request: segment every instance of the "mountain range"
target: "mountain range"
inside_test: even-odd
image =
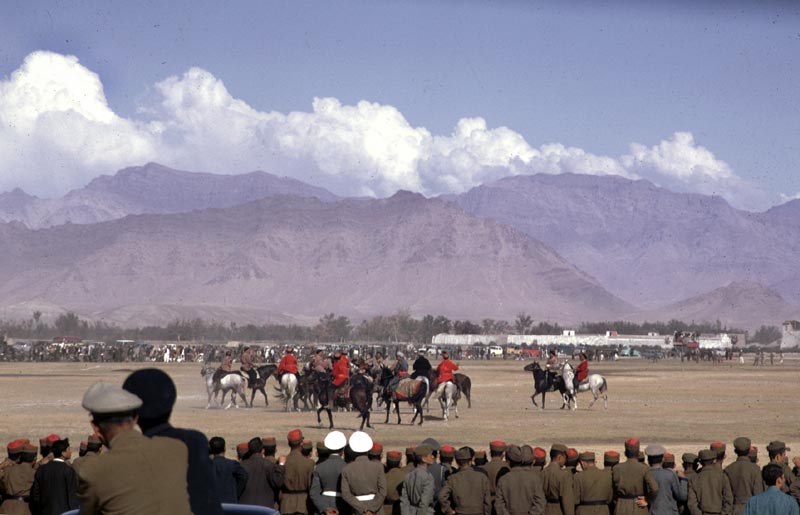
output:
[[[750,328],[800,316],[800,273],[794,264],[800,254],[800,199],[760,213],[740,211],[718,197],[673,192],[647,182],[614,177],[564,174],[508,177],[458,195],[431,198],[403,191],[387,199],[339,199],[327,190],[264,172],[224,175],[178,171],[152,163],[98,178],[58,199],[38,199],[18,189],[0,196],[0,245],[0,317],[27,318],[36,309],[51,317],[70,309],[85,317],[131,326],[197,316],[228,322],[310,323],[328,311],[360,318],[407,309],[414,315],[441,314],[456,318],[513,318],[523,310],[536,319],[571,323],[612,319],[722,321],[727,325]]]

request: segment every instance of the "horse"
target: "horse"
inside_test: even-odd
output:
[[[354,409],[358,411],[361,421],[360,430],[363,430],[365,423],[368,428],[372,428],[370,421],[370,414],[372,406],[372,395],[373,385],[368,381],[366,377],[360,374],[356,374],[351,379],[349,397],[351,403]]]
[[[280,385],[278,397],[284,400],[286,412],[290,411],[290,404],[292,409],[296,409],[295,403],[298,383],[297,377],[292,373],[283,373],[280,379]]]
[[[542,394],[542,404],[541,409],[545,408],[546,393],[550,391],[558,391],[562,396],[562,400],[567,392],[563,377],[559,376],[555,377],[552,384],[548,383],[547,373],[542,369],[536,360],[524,367],[524,371],[533,373],[533,378],[535,391],[531,398],[534,406],[539,407],[535,400],[536,395]],[[562,409],[566,406],[562,403]]]
[[[467,375],[460,373],[454,373],[455,383],[459,390],[464,396],[467,400],[468,404],[468,408],[471,408],[471,379]]]
[[[412,426],[418,415],[420,418],[419,425],[422,425],[424,420],[422,409],[422,402],[425,400],[430,388],[430,383],[427,377],[420,377],[416,379],[406,378],[402,379],[397,385],[392,388],[389,384],[393,377],[392,371],[387,368],[382,371],[380,382],[382,389],[381,395],[387,407],[385,424],[388,424],[391,410],[392,402],[394,404],[398,419],[398,424],[401,423],[399,404],[402,399],[414,405],[414,415],[411,422]]]
[[[245,394],[246,380],[238,374],[234,373],[227,374],[220,378],[219,381],[214,381],[214,377],[215,367],[207,365],[201,369],[201,376],[205,378],[208,396],[207,407],[208,410],[211,404],[212,394],[216,403],[216,398],[219,392],[222,391],[222,398],[221,403],[224,403],[225,396],[230,390],[231,394],[231,401],[225,409],[229,409],[232,403],[237,408],[239,408],[236,396],[239,395],[247,408],[247,402]]]
[[[253,407],[254,398],[257,392],[260,391],[264,397],[266,407],[269,407],[268,397],[265,388],[266,383],[269,377],[273,375],[278,365],[272,363],[259,366],[256,369],[258,379],[252,384],[248,385],[251,391],[250,407]]]
[[[448,421],[449,417],[450,408],[454,407],[456,419],[458,416],[457,401],[460,396],[458,388],[454,382],[448,381],[443,385],[439,386],[436,391],[441,389],[441,393],[439,395],[439,400],[442,410],[443,420]]]
[[[563,382],[565,391],[561,392],[564,402],[561,409],[565,407],[569,408],[571,403],[573,404],[571,410],[577,410],[577,399],[574,381],[575,377],[575,373],[573,367],[565,360],[561,366],[561,375]]]
[[[329,421],[329,430],[334,428],[331,407],[332,402],[336,394],[336,386],[332,384],[330,372],[311,372],[310,379],[311,390],[316,400],[319,404],[319,408],[316,411],[318,425],[322,426],[321,415],[321,411],[326,410]]]
[[[608,409],[608,396],[607,392],[608,388],[606,379],[601,374],[590,374],[585,381],[581,382],[578,387],[578,392],[589,391],[593,394],[593,399],[589,404],[588,408],[590,409],[597,400],[602,396],[604,401],[604,409]]]

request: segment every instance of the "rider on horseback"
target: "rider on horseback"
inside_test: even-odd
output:
[[[347,357],[341,353],[338,349],[334,354],[334,361],[332,373],[333,377],[332,381],[333,385],[337,387],[337,396],[342,397],[347,397],[346,387],[343,388],[348,382],[350,375],[350,363]]]
[[[223,376],[232,371],[232,364],[233,362],[230,351],[226,351],[222,362],[220,366],[214,373],[213,378],[213,382],[217,383]]]
[[[413,372],[410,377],[415,379],[418,377],[429,377],[432,369],[432,366],[429,360],[427,359],[422,351],[420,351],[418,356],[412,366]]]
[[[437,388],[436,395],[440,396],[444,390],[446,383],[451,382],[455,384],[454,372],[459,369],[458,365],[453,362],[449,359],[449,352],[445,350],[441,352],[442,359],[437,368]]]
[[[574,385],[575,390],[577,391],[578,385],[588,377],[588,357],[584,352],[580,352],[580,363],[575,370]]]
[[[250,347],[245,347],[242,355],[240,359],[241,363],[240,367],[240,371],[246,374],[248,381],[250,385],[254,385],[258,379],[257,373],[254,367],[254,359],[251,353]]]
[[[279,363],[276,373],[280,376],[279,377],[285,373],[291,373],[297,376],[299,371],[296,359],[294,355],[294,351],[292,347],[288,347],[285,352],[284,356]]]
[[[545,366],[545,370],[547,371],[547,383],[548,387],[552,386],[555,382],[556,377],[558,374],[558,362],[556,353],[555,349],[551,349]]]
[[[323,355],[323,349],[319,349],[315,350],[314,354],[309,362],[309,368],[312,372],[319,373],[326,373],[330,371],[332,367],[330,360],[325,358]]]
[[[402,378],[408,375],[408,364],[403,353],[401,351],[397,351],[396,356],[396,361],[392,370],[394,376],[388,385],[390,389],[394,389],[398,384]]]

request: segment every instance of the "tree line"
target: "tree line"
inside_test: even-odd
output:
[[[0,332],[7,338],[48,339],[61,336],[75,336],[87,340],[110,341],[127,339],[135,340],[226,341],[335,342],[358,341],[430,343],[433,336],[440,333],[459,334],[541,334],[560,335],[565,328],[558,324],[544,321],[535,322],[532,315],[520,312],[513,321],[486,318],[479,321],[454,320],[442,315],[426,315],[420,318],[413,317],[408,310],[400,310],[392,315],[379,315],[355,324],[347,317],[333,313],[324,314],[315,325],[250,324],[224,323],[199,319],[176,320],[163,326],[146,326],[134,328],[124,328],[101,321],[88,321],[71,312],[59,315],[51,324],[44,320],[38,310],[27,320],[0,320]],[[677,320],[665,322],[647,322],[637,323],[626,321],[586,322],[579,324],[575,330],[577,334],[603,334],[607,331],[615,331],[619,334],[641,334],[656,333],[669,336],[677,331],[689,331],[703,333],[745,333],[739,329],[726,326],[720,323],[687,323]],[[767,344],[781,338],[780,328],[773,326],[761,326],[747,341]]]

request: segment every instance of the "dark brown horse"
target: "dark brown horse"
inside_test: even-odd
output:
[[[254,384],[248,384],[251,391],[250,407],[253,407],[253,402],[257,391],[260,391],[264,397],[266,406],[269,407],[268,398],[265,390],[265,386],[268,379],[275,374],[277,368],[277,364],[265,364],[267,365],[262,365],[256,368],[256,370],[258,377]]]
[[[414,415],[411,422],[412,426],[419,415],[419,425],[422,425],[424,420],[422,408],[422,403],[426,399],[429,389],[429,380],[426,378],[413,379],[407,378],[402,380],[395,386],[390,385],[393,375],[392,371],[388,369],[384,369],[381,375],[380,381],[381,389],[381,396],[387,407],[385,424],[386,422],[388,425],[392,404],[394,404],[398,419],[398,424],[401,423],[399,404],[401,400],[405,401],[414,406]],[[419,384],[414,393],[410,396],[401,395],[398,390],[405,385],[406,381],[411,381]]]
[[[561,395],[564,402],[562,409],[566,406],[566,398],[567,390],[563,378],[559,375],[554,378],[552,382],[549,380],[547,372],[542,369],[536,360],[524,367],[524,371],[533,373],[533,378],[535,391],[531,398],[534,406],[539,407],[534,398],[541,393],[542,399],[542,404],[541,409],[545,409],[545,396],[548,391],[558,391]]]
[[[370,424],[370,414],[372,406],[372,394],[373,386],[365,376],[361,374],[356,374],[350,378],[350,387],[349,398],[353,409],[357,411],[362,421],[359,430],[363,430],[365,425],[369,428],[373,428]]]

